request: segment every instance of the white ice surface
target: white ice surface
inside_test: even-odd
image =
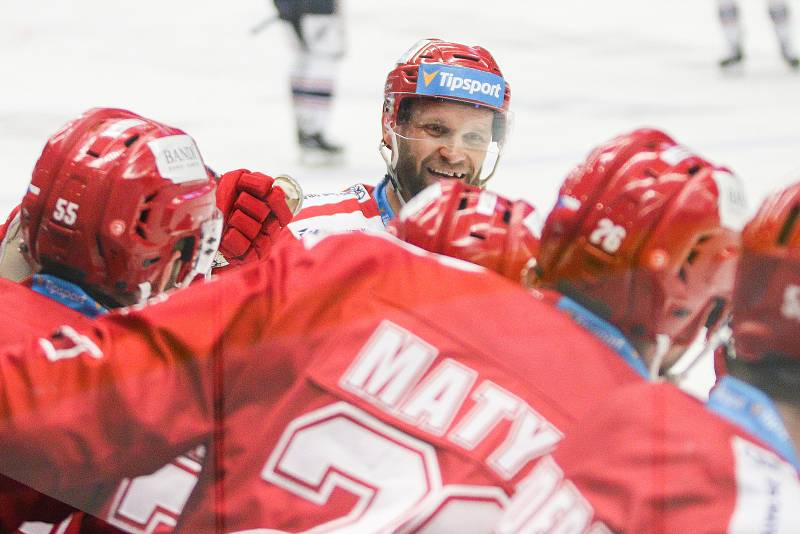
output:
[[[725,50],[713,0],[435,0],[345,0],[348,52],[342,66],[331,132],[347,146],[347,164],[334,169],[302,167],[297,160],[287,78],[290,53],[286,29],[275,23],[257,37],[247,30],[274,11],[271,3],[263,0],[211,1],[207,0],[57,1],[4,0],[0,5],[0,214],[17,203],[29,180],[31,170],[46,138],[65,121],[92,106],[124,107],[183,128],[195,137],[208,164],[219,171],[243,167],[274,174],[286,172],[300,180],[307,192],[339,189],[358,181],[375,184],[384,172],[377,150],[382,89],[385,76],[400,53],[421,37],[438,37],[485,46],[493,52],[511,86],[515,128],[491,188],[507,195],[527,198],[547,211],[562,178],[593,146],[621,132],[645,125],[661,127],[711,160],[728,165],[743,177],[753,209],[766,192],[800,177],[800,74],[790,72],[780,59],[764,0],[743,0],[747,61],[739,74],[722,74],[715,63]],[[789,4],[799,16],[800,5],[794,0]]]

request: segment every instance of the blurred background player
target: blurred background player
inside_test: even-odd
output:
[[[340,0],[273,0],[280,19],[290,26],[291,40],[295,56],[290,75],[290,82],[297,133],[302,162],[310,164],[334,163],[342,154],[344,148],[328,139],[328,128],[334,97],[337,70],[345,51],[345,32]]]
[[[4,343],[49,334],[61,327],[62,336],[73,336],[75,331],[62,325],[75,324],[125,305],[139,304],[172,288],[187,285],[195,276],[208,274],[218,244],[222,220],[215,206],[215,180],[206,167],[194,140],[182,131],[123,109],[94,108],[67,124],[50,138],[35,166],[27,193],[3,231],[6,264],[0,279],[0,299],[4,302],[0,336]],[[124,482],[125,495],[112,506],[85,506],[115,526],[134,533],[149,526],[136,524],[136,516],[130,517],[130,502],[152,502],[163,509],[158,518],[147,518],[163,532],[174,525],[175,503],[187,499],[197,478],[182,465],[183,479],[175,476],[173,465],[148,477]],[[32,506],[4,506],[0,519],[4,531],[12,531],[20,520],[54,521],[53,512],[62,508],[44,497]],[[108,526],[87,516],[80,520],[73,517],[68,520],[71,530],[79,527],[88,533]],[[157,503],[159,483],[163,489],[165,477],[169,482],[170,502]],[[71,357],[48,347],[48,357],[54,360]],[[10,259],[17,254],[27,265],[27,269],[20,268]],[[33,274],[18,283],[7,278],[19,278],[27,270]],[[19,488],[16,500],[30,495]],[[196,460],[185,459],[182,464],[197,464]]]
[[[727,43],[729,52],[720,62],[721,67],[727,67],[741,63],[744,57],[742,45],[742,26],[740,20],[738,0],[717,0],[719,16]],[[792,44],[789,6],[785,0],[768,0],[769,15],[772,20],[783,58],[790,67],[796,69],[800,66],[800,62]]]
[[[620,533],[659,532],[710,532],[791,534],[800,531],[800,357],[800,223],[800,182],[769,195],[743,231],[741,257],[735,280],[731,324],[734,336],[725,351],[729,373],[718,382],[706,404],[667,383],[636,385],[614,392],[568,436],[552,457],[542,462],[523,484],[498,531],[502,534],[519,534],[536,531],[539,524],[559,532],[611,531]],[[566,501],[570,511],[559,514]]]
[[[215,447],[214,472],[201,479],[180,520],[186,532],[221,530],[344,528],[354,532],[410,531],[488,533],[529,468],[556,446],[565,432],[611,390],[648,379],[659,335],[671,342],[693,337],[725,307],[736,250],[727,251],[737,233],[722,225],[736,208],[732,176],[711,177],[714,168],[658,131],[642,130],[616,139],[597,150],[567,178],[561,199],[543,232],[541,277],[556,286],[560,275],[573,289],[567,296],[551,291],[529,291],[484,269],[408,246],[382,232],[314,236],[273,247],[267,259],[176,293],[164,302],[99,320],[80,331],[98,347],[102,358],[86,353],[41,367],[41,347],[31,343],[24,355],[11,351],[0,355],[0,466],[5,472],[53,491],[71,492],[82,476],[99,481],[111,474],[129,476],[179,449],[215,439],[215,411],[224,410],[224,447]],[[500,248],[513,255],[536,244],[506,247],[507,237],[526,234],[526,207],[474,190],[463,196],[456,186],[451,200],[433,200],[456,222],[451,251],[466,237],[471,247]],[[415,201],[406,205],[398,223],[426,227],[425,218],[437,215]],[[63,387],[29,396],[29,384],[58,379]],[[78,460],[61,452],[77,439],[84,452]],[[11,360],[25,367],[25,381],[8,371]],[[624,289],[639,297],[635,307],[618,297]],[[53,413],[44,423],[30,420],[30,411]],[[81,351],[74,343],[50,339],[64,351]],[[103,417],[109,398],[117,399],[112,418]],[[224,500],[213,488],[224,487]]]
[[[483,187],[494,173],[507,138],[509,126],[510,87],[489,51],[479,46],[470,46],[438,39],[425,39],[416,43],[400,57],[386,79],[381,123],[382,129],[380,151],[386,163],[387,173],[377,186],[358,183],[341,192],[308,195],[303,200],[303,208],[287,226],[296,237],[311,232],[327,231],[383,230],[404,204],[427,186],[438,181],[457,180]],[[223,207],[228,225],[221,249],[229,260],[235,260],[258,249],[262,255],[266,254],[273,239],[270,228],[244,210],[238,221],[234,221]],[[236,205],[238,193],[248,197],[264,176],[223,175],[220,184],[230,198],[229,205]],[[230,185],[231,178],[247,186]],[[226,247],[226,241],[238,243],[236,247]]]

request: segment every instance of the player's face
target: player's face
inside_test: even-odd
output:
[[[413,102],[409,120],[397,125],[398,161],[396,168],[397,179],[403,189],[403,197],[408,200],[429,185],[439,180],[457,179],[476,184],[491,141],[494,112],[488,109],[455,102],[423,100]]]

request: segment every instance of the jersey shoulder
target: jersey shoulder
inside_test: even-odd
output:
[[[373,230],[383,230],[384,226],[377,203],[373,196],[374,187],[359,183],[342,191],[329,193],[314,193],[305,195],[303,199],[303,207],[288,226],[291,231],[295,236],[300,237],[308,233]]]
[[[28,335],[46,336],[63,324],[88,324],[88,319],[79,313],[53,300],[34,291],[23,284],[0,278],[0,317],[0,335],[5,342],[23,341]]]

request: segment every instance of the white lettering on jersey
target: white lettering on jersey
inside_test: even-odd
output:
[[[564,480],[563,472],[549,455],[541,460],[531,472],[518,486],[511,503],[496,528],[496,534],[541,534],[555,532],[562,534],[581,534],[586,532],[594,514],[593,508],[570,481]],[[597,522],[590,527],[587,533],[598,534],[611,532],[604,524]]]
[[[435,435],[442,435],[449,426],[468,394],[478,375],[475,371],[451,359],[447,359],[441,364],[420,384],[416,387],[412,396],[403,405],[400,409],[400,414],[417,426]]]
[[[449,439],[468,450],[472,450],[502,421],[506,419],[512,419],[524,403],[518,398],[504,389],[489,381],[484,381],[472,396],[475,403],[474,407],[462,419],[454,431],[450,434]]]
[[[422,379],[438,354],[438,349],[406,330],[388,321],[383,320],[339,382],[340,387],[377,406],[392,416],[406,421],[424,431],[437,436],[443,435],[454,425],[453,421],[464,405],[478,377],[478,373],[467,366],[448,358],[441,362]],[[506,480],[512,478],[532,461],[550,452],[563,435],[558,429],[524,402],[489,380],[483,380],[472,395],[475,403],[446,439],[468,450],[474,449],[504,419],[512,420],[512,425],[503,442],[488,458],[487,464]]]
[[[438,353],[436,348],[389,321],[384,321],[373,334],[356,359],[340,381],[340,386],[378,405],[391,411],[418,380],[427,369]]]
[[[787,285],[784,291],[783,300],[781,311],[782,315],[788,319],[800,320],[800,286],[792,285]]]
[[[529,462],[552,451],[555,446],[564,435],[543,417],[527,405],[520,415],[516,416],[511,430],[506,440],[488,459],[489,464],[502,476],[506,479],[510,479]]]
[[[126,478],[118,486],[106,518],[109,523],[126,532],[137,534],[160,532],[168,532],[174,529],[182,511],[197,483],[205,453],[205,447],[200,446],[193,453],[179,456],[169,464],[151,474],[130,479]]]
[[[74,516],[70,515],[59,524],[53,524],[41,522],[25,522],[20,526],[18,531],[22,534],[63,534],[66,532],[72,521]]]
[[[99,360],[103,356],[102,352],[96,344],[88,337],[80,334],[71,327],[67,325],[63,325],[58,330],[58,334],[68,339],[73,345],[67,348],[57,349],[50,340],[43,338],[39,338],[39,346],[43,351],[45,356],[49,361],[54,362],[64,359],[68,359],[73,358],[85,353],[94,358]]]
[[[736,503],[728,530],[728,534],[800,532],[800,483],[797,470],[774,453],[740,437],[734,436],[731,444],[734,456],[737,491]]]

